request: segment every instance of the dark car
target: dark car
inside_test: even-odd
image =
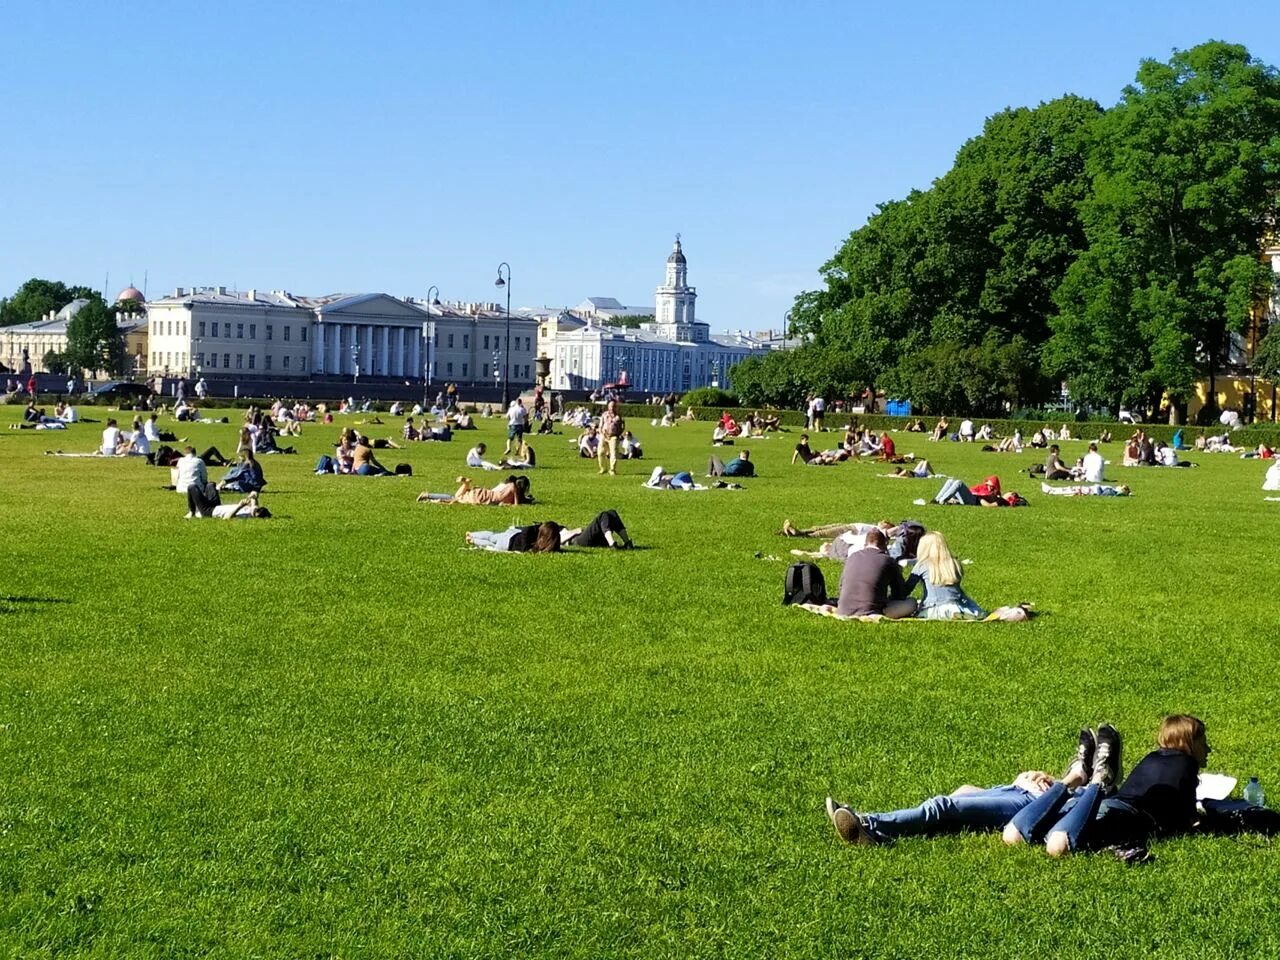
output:
[[[90,396],[100,401],[122,403],[131,403],[141,400],[149,400],[153,394],[152,390],[146,385],[127,381],[107,381],[93,388],[90,392]]]

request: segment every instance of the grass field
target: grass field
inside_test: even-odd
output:
[[[828,792],[865,811],[906,806],[962,783],[1005,783],[1022,768],[1062,769],[1080,726],[1109,719],[1127,735],[1126,758],[1140,758],[1164,712],[1195,711],[1209,724],[1211,769],[1260,780],[1280,798],[1274,587],[1276,504],[1263,501],[1259,463],[1203,454],[1199,470],[1110,470],[1136,490],[1131,500],[1047,498],[1019,471],[1034,460],[901,435],[898,448],[927,454],[939,469],[974,481],[993,471],[1032,502],[1027,510],[915,507],[939,482],[877,479],[877,466],[789,467],[795,433],[749,445],[763,475],[739,491],[654,493],[639,484],[655,463],[702,473],[710,449],[708,424],[663,430],[633,423],[649,458],[606,478],[572,453],[569,433],[536,440],[535,505],[513,509],[415,504],[420,490],[450,491],[473,433],[380,456],[413,464],[413,478],[341,478],[310,473],[338,428],[308,427],[297,456],[264,458],[270,522],[184,522],[185,502],[145,463],[45,458],[45,447],[92,450],[101,424],[55,434],[0,430],[0,500],[4,580],[0,603],[0,955],[110,957],[1278,957],[1280,850],[1258,837],[1159,842],[1154,864],[1130,870],[1106,855],[1061,862],[976,834],[858,849],[839,844],[821,808]],[[780,606],[787,548],[779,524],[914,517],[943,532],[968,565],[966,587],[982,605],[1032,601],[1040,615],[1030,624],[840,623]],[[481,554],[462,549],[463,531],[550,518],[575,525],[616,506],[642,550],[535,556]],[[231,425],[178,427],[196,443],[234,451],[237,413]],[[482,420],[479,437],[501,450],[499,422]]]

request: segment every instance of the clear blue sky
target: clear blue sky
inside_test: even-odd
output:
[[[117,289],[148,274],[152,297],[180,285],[220,284],[318,294],[343,290],[422,295],[435,283],[445,299],[492,299],[496,264],[513,265],[513,306],[573,304],[591,294],[651,305],[674,232],[682,232],[701,317],[718,329],[778,327],[796,292],[818,285],[817,268],[878,203],[930,183],[990,113],[1072,92],[1113,104],[1141,60],[1214,38],[1243,43],[1264,62],[1280,63],[1280,10],[1263,3],[738,3],[489,3],[33,2],[6,6],[0,33],[0,294],[8,295],[31,275]]]

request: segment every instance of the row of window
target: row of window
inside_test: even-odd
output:
[[[155,370],[166,368],[174,370],[185,369],[189,363],[188,354],[181,352],[169,352],[151,351],[151,368]]]
[[[513,377],[518,380],[528,380],[530,376],[530,365],[512,365],[511,372]],[[489,378],[491,369],[490,364],[486,363],[481,365],[479,377],[483,380]],[[445,362],[445,376],[454,376],[454,362]],[[460,376],[465,379],[469,376],[469,363],[461,363],[461,369]],[[437,361],[432,363],[432,375],[437,378],[440,374],[440,365]],[[500,368],[499,364],[493,364],[492,369],[494,376],[500,375]]]
[[[281,366],[283,370],[295,370],[305,372],[307,365],[307,360],[306,356],[292,357],[286,354],[282,359]],[[215,353],[205,354],[200,352],[197,356],[197,364],[202,367],[206,366],[210,369],[220,369],[219,354]],[[256,354],[247,354],[247,365],[245,354],[235,354],[234,369],[256,369]],[[224,352],[221,356],[221,369],[232,369],[232,355]],[[273,367],[273,359],[272,355],[265,355],[263,370],[271,371]]]
[[[198,337],[208,336],[213,337],[219,337],[219,322],[198,321]],[[257,323],[235,323],[235,339],[244,339],[246,325],[248,328],[248,338],[257,339]],[[232,325],[229,321],[221,324],[222,334],[222,339],[232,339]],[[282,327],[284,341],[291,341],[293,328],[289,326]],[[272,324],[265,324],[265,340],[272,340],[274,331]],[[299,326],[299,339],[302,343],[307,341],[307,326]],[[182,330],[185,334],[185,323]],[[170,321],[169,328],[174,325]]]
[[[482,349],[486,350],[493,349],[501,349],[501,337],[497,335],[484,335]],[[470,349],[470,334],[461,334],[461,349]],[[455,348],[455,334],[449,333],[446,338],[447,348],[451,349]],[[532,338],[527,336],[524,339],[524,349],[527,351],[532,349]],[[515,350],[520,350],[520,336],[512,337],[512,345]],[[434,336],[434,346],[440,348],[440,335],[438,329]]]
[[[153,335],[174,335],[185,336],[187,331],[186,320],[181,321],[153,321],[151,326]]]

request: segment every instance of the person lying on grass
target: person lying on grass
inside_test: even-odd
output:
[[[454,503],[473,505],[517,505],[532,501],[529,491],[529,478],[512,475],[492,488],[473,487],[471,478],[462,476],[456,478],[460,486],[454,494],[446,494],[423,492],[417,497],[417,502]]]
[[[983,789],[966,784],[949,794],[931,797],[918,806],[884,813],[858,813],[829,796],[825,804],[827,814],[838,836],[847,843],[858,845],[886,844],[903,837],[944,835],[963,831],[988,832],[1004,829],[1015,816],[1051,789],[1061,785],[1064,791],[1077,790],[1085,786],[1091,776],[1095,745],[1093,733],[1085,729],[1065,775],[1059,780],[1044,771],[1035,770],[1022,772],[1009,784]]]
[[[889,474],[881,475],[890,478],[902,478],[915,479],[928,478],[935,475],[927,459],[914,462],[916,463],[913,467],[901,466]]]
[[[1001,486],[998,476],[988,476],[982,483],[969,488],[959,479],[948,479],[935,497],[933,502],[939,504],[958,503],[962,505],[977,505],[987,507],[997,507],[1006,505],[1001,493]]]
[[[755,477],[755,467],[750,458],[750,450],[742,450],[739,455],[726,463],[718,457],[713,456],[709,458],[706,476],[711,477]]]
[[[1128,485],[1121,484],[1117,486],[1105,484],[1085,484],[1056,487],[1046,483],[1041,483],[1042,492],[1049,495],[1062,496],[1121,496],[1126,497],[1131,495],[1131,491]]]
[[[562,544],[562,527],[557,523],[549,521],[541,523],[523,526],[512,526],[501,532],[485,531],[472,531],[465,534],[467,544],[480,549],[495,552],[518,552],[529,553],[560,552]]]
[[[1158,749],[1146,755],[1117,789],[1121,776],[1121,747],[1119,735],[1111,727],[1100,727],[1091,783],[1075,797],[1069,797],[1065,788],[1056,784],[1022,810],[1007,825],[1002,834],[1007,845],[1044,842],[1047,854],[1057,857],[1076,852],[1115,847],[1128,862],[1139,862],[1146,857],[1146,845],[1155,837],[1176,835],[1190,830],[1195,819],[1198,772],[1204,767],[1210,751],[1203,721],[1192,715],[1174,715],[1164,718],[1157,735]]]
[[[789,520],[784,520],[783,535],[797,537],[817,537],[830,538],[820,545],[817,551],[791,550],[792,555],[822,559],[846,560],[850,554],[865,547],[867,533],[874,529],[881,530],[891,545],[888,554],[896,559],[901,556],[902,549],[896,551],[899,526],[885,519],[876,523],[855,523],[833,524],[813,528],[806,531],[797,530]]]

